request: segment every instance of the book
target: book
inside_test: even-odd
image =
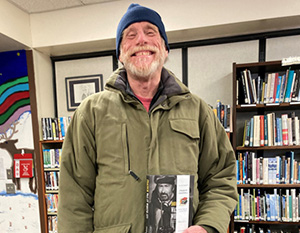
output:
[[[260,115],[254,115],[253,118],[253,124],[254,122],[253,131],[253,147],[259,147],[260,145],[260,138],[261,140],[260,131]]]
[[[299,97],[300,83],[300,70],[295,70],[295,75],[296,75],[295,77],[294,84],[291,97],[292,98],[291,101],[299,101],[300,99],[299,100],[300,95]]]
[[[156,233],[169,232],[180,233],[187,229],[192,224],[193,212],[194,176],[188,175],[147,175],[146,205],[146,233]]]
[[[288,114],[283,114],[281,115],[282,123],[282,133],[283,145],[288,145],[288,124],[287,120],[288,118]]]
[[[290,102],[291,98],[290,99],[291,95],[291,91],[294,78],[294,70],[289,70],[289,74],[288,77],[286,90],[284,102]]]

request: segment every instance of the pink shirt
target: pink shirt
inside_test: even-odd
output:
[[[147,98],[141,97],[137,95],[135,96],[140,100],[147,111],[148,113],[150,105],[152,100],[152,98]]]

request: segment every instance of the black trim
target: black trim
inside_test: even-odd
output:
[[[187,87],[188,85],[188,51],[187,47],[183,47],[185,48],[182,48],[182,81]]]
[[[107,50],[109,51],[94,52],[90,53],[76,54],[71,55],[55,56],[51,57],[51,60],[55,62],[59,61],[72,60],[82,59],[89,58],[105,56],[116,56],[115,50]]]
[[[260,38],[262,39],[259,39],[259,62],[264,62],[266,58],[266,39],[264,38]]]
[[[112,58],[113,66],[113,70],[116,70],[118,67],[118,60],[115,53],[114,54]]]
[[[53,84],[53,88],[54,104],[54,117],[58,118],[56,117],[58,117],[58,113],[57,98],[56,82],[56,77],[55,73],[56,74],[55,62],[51,57],[51,59],[53,74],[52,73],[53,78],[52,82]]]
[[[258,33],[243,35],[232,36],[226,37],[221,37],[212,39],[208,39],[192,41],[182,42],[170,44],[170,49],[174,49],[188,47],[195,47],[202,46],[219,44],[232,43],[246,41],[253,40],[266,39],[279,37],[300,35],[300,28],[296,29],[293,29],[277,31],[269,32]]]

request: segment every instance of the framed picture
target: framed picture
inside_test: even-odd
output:
[[[81,76],[75,77],[66,77],[65,80],[66,87],[67,101],[67,107],[68,111],[74,111],[86,97],[93,94],[103,90],[103,78],[102,74],[98,74],[96,75]]]

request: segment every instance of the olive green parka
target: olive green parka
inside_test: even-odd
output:
[[[226,233],[231,214],[235,208],[237,199],[235,157],[229,140],[222,126],[210,107],[198,97],[190,93],[187,87],[183,84],[167,69],[163,68],[159,91],[148,113],[142,104],[132,93],[128,84],[125,68],[120,68],[109,78],[104,91],[94,94],[83,101],[74,114],[64,142],[61,161],[58,215],[58,233],[140,233],[145,232],[146,186],[146,174],[189,174],[195,176],[193,206],[194,215],[193,224],[204,226],[207,231]]]

